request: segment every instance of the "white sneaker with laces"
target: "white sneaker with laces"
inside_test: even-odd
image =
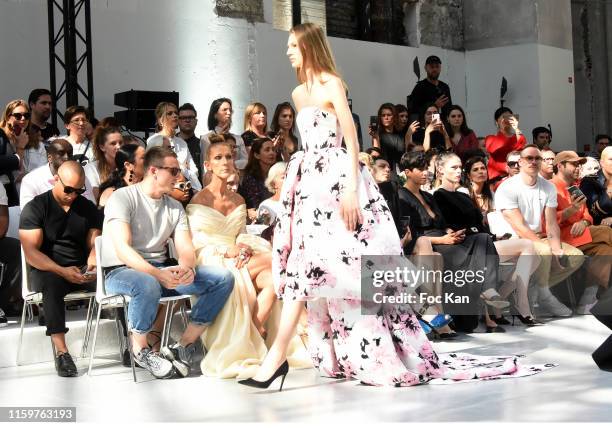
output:
[[[555,317],[568,317],[572,316],[572,310],[563,304],[551,293],[549,289],[544,287],[540,287],[539,292],[539,298],[538,300],[540,309],[544,311],[548,312]]]

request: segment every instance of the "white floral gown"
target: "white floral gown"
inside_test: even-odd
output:
[[[372,177],[365,167],[361,167],[358,182],[359,201],[364,221],[353,233],[347,230],[339,214],[340,196],[345,185],[349,163],[346,150],[341,147],[342,136],[335,115],[317,107],[305,107],[298,113],[297,120],[305,149],[294,154],[288,166],[281,197],[282,205],[274,235],[273,250],[273,275],[278,296],[282,299],[307,301],[308,317],[309,350],[315,367],[325,376],[353,378],[372,385],[407,386],[430,382],[447,382],[531,375],[556,365],[523,366],[517,361],[520,356],[486,357],[463,354],[437,355],[414,314],[394,306],[380,308],[377,315],[361,315],[360,286],[361,255],[401,255],[400,243],[391,214]]]

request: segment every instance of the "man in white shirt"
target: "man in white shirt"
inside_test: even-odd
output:
[[[47,148],[47,152],[48,164],[37,168],[25,175],[22,181],[20,191],[20,206],[22,210],[27,203],[35,197],[52,189],[56,181],[54,177],[60,165],[72,158],[72,145],[66,140],[58,138],[52,141]],[[96,204],[95,198],[92,192],[92,186],[86,178],[85,185],[86,190],[83,196]]]
[[[550,291],[549,287],[556,285],[565,279],[580,267],[584,260],[582,251],[560,241],[560,231],[556,216],[557,195],[555,186],[539,175],[542,157],[540,152],[536,145],[527,145],[521,152],[519,163],[520,173],[504,181],[499,187],[495,195],[495,205],[497,210],[501,210],[505,218],[519,237],[533,241],[536,251],[541,257],[541,262],[538,269],[534,274],[535,285],[538,291],[538,300],[541,307],[555,316],[565,317],[571,316],[572,311],[560,302]],[[542,217],[544,217],[547,235],[542,234]]]

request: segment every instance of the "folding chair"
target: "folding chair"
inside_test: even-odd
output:
[[[103,272],[101,259],[102,249],[102,236],[98,236],[95,240],[97,277],[97,286],[95,296],[98,306],[96,322],[88,371],[88,376],[92,374],[96,343],[101,311],[103,307],[123,307],[127,315],[130,300],[130,296],[120,294],[110,295],[106,293],[105,286],[105,280]],[[164,324],[162,331],[162,340],[160,346],[166,346],[169,339],[175,305],[189,299],[191,295],[179,295],[181,296],[162,297],[159,303],[166,305]],[[137,382],[134,360],[129,341],[126,345],[129,352],[134,382]],[[176,253],[173,241],[169,240],[168,244],[169,248],[169,254],[172,258]],[[186,313],[183,306],[181,313],[186,328],[187,324]],[[123,348],[122,343],[124,342],[119,338],[120,353],[119,357],[122,358]],[[118,338],[121,336],[118,327]]]
[[[26,314],[27,311],[32,311],[31,306],[42,303],[42,293],[33,291],[30,288],[28,275],[29,271],[24,252],[21,246],[22,289],[22,295],[24,302],[22,313],[19,338],[18,343],[16,363],[17,366],[21,365],[21,352]],[[93,317],[93,309],[95,294],[94,292],[77,291],[68,294],[64,298],[64,302],[79,300],[89,300],[86,323],[86,329],[80,356],[84,358],[87,350]],[[51,341],[54,354],[55,359],[55,347]]]

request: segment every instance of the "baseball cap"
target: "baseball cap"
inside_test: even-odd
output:
[[[578,156],[577,152],[571,151],[563,151],[559,153],[558,153],[555,158],[553,162],[554,165],[558,165],[559,163],[568,161],[573,162],[578,162],[582,164],[586,163],[587,159],[583,157]]]

